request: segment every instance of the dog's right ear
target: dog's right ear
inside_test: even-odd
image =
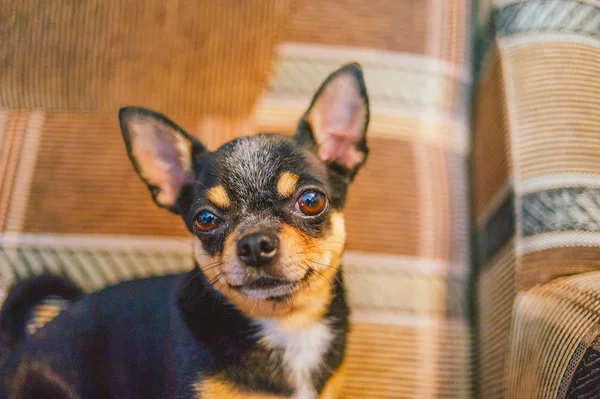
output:
[[[207,150],[201,143],[163,115],[147,109],[138,107],[127,107],[121,109],[119,113],[120,124],[129,157],[137,173],[149,188],[155,203],[175,213],[179,213],[178,201],[183,190],[195,181],[195,174],[193,168],[194,162],[198,155]]]
[[[366,132],[369,122],[369,105],[366,87],[361,66],[357,63],[350,63],[333,72],[323,83],[314,96],[309,108],[300,121],[296,132],[294,136],[297,143],[313,150],[322,161],[339,170],[339,168],[349,174],[350,180],[354,177],[361,166],[365,163],[368,153],[366,138]]]

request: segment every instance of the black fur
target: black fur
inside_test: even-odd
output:
[[[0,310],[0,335],[3,346],[11,346],[25,338],[26,332],[26,324],[27,318],[35,305],[39,304],[44,298],[51,296],[57,296],[67,300],[73,300],[78,298],[84,294],[82,290],[69,280],[58,276],[50,275],[44,275],[25,280],[12,287]]]
[[[201,378],[223,373],[230,381],[253,390],[290,395],[292,391],[283,374],[280,355],[257,344],[256,327],[209,284],[203,274],[195,270],[185,274],[128,281],[80,298],[30,339],[20,343],[0,364],[0,398],[8,397],[12,379],[18,377],[23,358],[34,359],[44,365],[44,375],[52,375],[53,386],[60,375],[61,383],[57,386],[68,387],[84,398],[194,398],[193,384]],[[322,389],[326,381],[342,362],[348,325],[348,310],[342,287],[341,272],[337,273],[334,289],[335,294],[326,316],[333,328],[334,340],[321,369],[313,375],[315,386]],[[36,374],[36,385],[42,381],[39,370]]]
[[[197,165],[198,173],[197,183],[190,187],[191,197],[198,200],[182,207],[188,211],[181,215],[190,231],[201,236],[205,250],[213,256],[222,250],[225,239],[232,228],[245,225],[255,230],[259,225],[267,229],[277,230],[281,222],[297,227],[310,236],[317,237],[327,235],[329,226],[328,211],[318,217],[309,219],[300,217],[290,211],[296,199],[280,199],[276,191],[277,179],[281,172],[290,171],[300,176],[299,185],[304,188],[313,187],[322,190],[330,199],[331,210],[342,208],[343,202],[330,187],[326,169],[320,164],[311,164],[306,161],[307,151],[295,143],[291,137],[275,134],[260,134],[255,136],[238,138],[226,144],[214,152],[201,155],[200,161]],[[223,223],[219,229],[209,234],[203,234],[194,230],[193,223],[199,212],[208,208],[222,219]],[[224,185],[234,205],[228,209],[215,209],[205,197],[206,189],[219,184]],[[253,173],[249,171],[261,168],[262,173]]]
[[[270,349],[258,341],[261,327],[235,306],[209,282],[197,264],[195,269],[188,274],[150,278],[122,283],[77,299],[69,308],[30,338],[22,340],[23,313],[42,297],[22,294],[26,287],[13,293],[0,322],[14,346],[0,361],[0,399],[27,387],[27,377],[36,383],[30,387],[47,386],[49,391],[64,392],[65,398],[73,392],[83,398],[194,398],[194,385],[212,376],[218,376],[243,389],[291,396],[295,389],[287,374],[280,349]],[[332,228],[331,214],[344,208],[348,187],[360,165],[350,170],[334,162],[324,163],[317,158],[318,150],[306,115],[300,122],[294,138],[278,134],[262,134],[237,139],[210,153],[194,138],[164,116],[142,108],[130,107],[120,111],[121,126],[127,150],[136,171],[140,174],[140,165],[134,154],[129,128],[138,115],[155,122],[190,145],[194,182],[180,187],[177,200],[167,208],[180,215],[190,232],[199,238],[205,251],[212,256],[222,253],[226,239],[234,229],[240,234],[255,230],[279,231],[285,226],[292,226],[308,240],[328,237]],[[345,350],[349,310],[346,302],[341,273],[339,269],[332,280],[332,295],[322,320],[333,338],[320,363],[311,373],[312,385],[319,393],[342,362]],[[318,189],[328,198],[328,207],[317,216],[307,217],[293,211],[297,198],[305,189]],[[368,102],[360,68],[354,63],[335,72],[316,93],[316,99],[330,80],[341,72],[350,72],[358,84],[368,120]],[[277,192],[277,181],[283,171],[298,175],[297,192],[289,198],[282,198]],[[212,211],[221,221],[219,227],[207,233],[196,228],[194,223],[200,211]],[[223,209],[218,208],[207,199],[207,190],[218,185],[226,189],[231,204]],[[363,136],[356,148],[367,155],[366,141]],[[155,202],[158,188],[146,181]],[[274,307],[288,298],[271,298]],[[68,299],[80,296],[78,292],[73,292]],[[15,298],[27,298],[24,303]]]

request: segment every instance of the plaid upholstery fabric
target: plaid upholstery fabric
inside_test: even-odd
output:
[[[344,261],[353,316],[348,352],[345,398],[469,398],[472,392],[471,337],[468,315],[469,256],[468,185],[470,62],[470,2],[408,1],[251,1],[197,2],[192,6],[156,0],[123,4],[113,1],[76,2],[72,0],[44,3],[31,1],[18,3],[1,0],[3,17],[7,22],[0,75],[0,277],[5,285],[43,270],[66,274],[90,291],[122,280],[189,269],[192,261],[190,239],[178,218],[156,208],[130,166],[118,130],[116,109],[128,103],[162,110],[213,149],[232,138],[258,131],[291,132],[321,80],[333,69],[353,59],[362,62],[373,109],[369,135],[371,157],[351,189],[347,210],[348,249]],[[50,305],[38,309],[32,332],[57,313]]]
[[[89,1],[61,0],[50,2],[35,0],[16,1],[2,0],[2,46],[0,57],[3,61],[0,71],[0,105],[4,107],[60,111],[69,110],[114,112],[119,106],[138,104],[161,110],[167,115],[196,117],[206,114],[225,116],[232,118],[248,114],[267,80],[273,47],[281,37],[283,24],[290,19],[291,0],[237,0],[180,2],[132,0],[126,3],[116,0],[93,0]]]
[[[599,298],[598,271],[600,196],[600,102],[600,4],[596,1],[539,1],[500,1],[482,6],[480,18],[479,77],[474,106],[474,210],[478,234],[479,376],[478,387],[483,398],[539,398],[597,397],[596,365]]]

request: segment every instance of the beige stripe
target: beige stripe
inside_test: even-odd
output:
[[[531,44],[564,43],[569,43],[596,46],[600,46],[600,38],[598,38],[586,35],[581,35],[574,33],[554,33],[545,32],[541,33],[530,33],[526,35],[519,35],[503,37],[497,39],[500,48],[508,50],[525,45]]]
[[[493,0],[494,4],[495,7],[499,8],[508,6],[512,4],[522,3],[530,0]],[[586,3],[597,7],[600,7],[600,1],[598,0],[578,0],[578,2]]]
[[[374,110],[381,107],[402,109],[409,108],[419,109],[425,107],[444,109],[448,108],[448,100],[445,93],[457,91],[460,86],[459,81],[447,76],[436,74],[420,68],[401,67],[393,68],[386,65],[377,64],[372,66],[364,65],[363,71],[371,105]],[[283,59],[276,66],[269,84],[268,94],[276,94],[280,97],[296,97],[309,100],[332,70],[340,66],[336,64],[319,65],[317,60],[313,61],[318,65],[306,67],[305,62]],[[450,99],[450,103],[454,103],[458,98]]]
[[[494,6],[498,8],[504,7],[513,4],[515,4],[523,2],[528,0],[493,0]]]
[[[384,271],[408,273],[412,273],[429,276],[464,276],[469,269],[467,264],[450,263],[434,259],[423,258],[399,255],[355,251],[347,250],[344,255],[342,263],[346,269],[357,268],[363,270],[367,273],[371,271]]]
[[[0,233],[0,244],[6,248],[19,248],[37,247],[57,249],[119,250],[147,250],[171,252],[179,252],[183,255],[191,253],[192,239],[187,237],[168,237],[105,235],[48,234],[6,232],[8,233]],[[343,259],[344,267],[394,272],[411,273],[427,276],[463,276],[469,266],[462,264],[451,264],[440,260],[398,255],[347,250],[344,254]]]
[[[435,253],[435,243],[438,238],[436,229],[437,225],[436,220],[438,216],[436,212],[436,206],[431,202],[435,200],[435,190],[433,186],[435,179],[431,180],[432,174],[433,161],[431,152],[424,145],[417,143],[413,146],[416,172],[419,186],[417,189],[420,195],[419,206],[420,219],[419,255],[423,257],[428,257]],[[435,376],[435,369],[427,366],[439,362],[438,354],[435,350],[436,344],[439,340],[439,329],[427,329],[422,332],[421,344],[417,349],[420,358],[424,363],[419,366],[420,373],[419,378],[420,383],[419,387],[420,397],[426,398],[433,397],[437,388],[432,382]],[[441,302],[445,300],[447,286],[440,286],[434,301]],[[436,307],[442,307],[443,303],[438,303]]]
[[[353,61],[357,61],[361,63],[365,71],[378,66],[384,66],[388,68],[407,68],[432,74],[448,76],[466,83],[470,83],[471,77],[469,70],[432,56],[427,56],[418,54],[353,47],[317,45],[291,42],[279,44],[276,50],[277,56],[282,59],[306,58],[320,60],[330,60],[341,64]]]
[[[94,254],[84,253],[80,251],[71,251],[70,253],[72,257],[76,260],[80,271],[84,272],[87,277],[88,289],[91,290],[97,290],[103,288],[108,282],[105,278],[100,275],[95,262],[90,258],[94,257]]]
[[[404,105],[393,107],[371,103],[371,119],[369,127],[368,137],[379,137],[389,139],[420,141],[451,150],[458,154],[464,155],[468,153],[470,144],[467,123],[449,115],[438,109],[430,109],[426,110]],[[252,125],[261,131],[293,132],[299,119],[310,103],[310,97],[284,97],[273,94],[265,94],[256,104],[251,117]]]
[[[132,250],[130,249],[161,251],[185,252],[191,254],[192,242],[191,238],[175,237],[160,237],[126,236],[92,235],[48,234],[10,233],[4,233],[0,235],[0,244],[6,248],[25,247],[44,247],[58,249],[62,248],[100,250]]]
[[[461,305],[464,301],[446,301],[446,297],[448,281],[445,277],[435,277],[423,275],[416,271],[411,273],[399,272],[364,271],[357,267],[346,267],[345,284],[348,291],[349,302],[353,311],[397,311],[417,314],[444,317],[447,313],[463,315],[468,311]]]
[[[545,233],[523,238],[522,240],[522,253],[529,253],[543,250],[551,248],[577,246],[600,246],[600,232],[555,232],[551,233]]]
[[[467,328],[469,324],[466,319],[458,318],[450,318],[428,315],[418,315],[413,313],[397,311],[365,311],[358,310],[352,311],[351,316],[352,320],[357,323],[364,323],[381,324],[419,328],[432,328],[436,329],[447,328]]]
[[[8,231],[21,231],[24,223],[30,192],[30,187],[33,179],[37,157],[44,116],[42,112],[33,112],[29,116],[25,130],[23,144],[19,156],[19,161],[14,182],[11,201],[8,210],[8,214],[5,229]]]
[[[600,174],[586,173],[565,173],[561,174],[557,174],[534,177],[527,179],[525,179],[519,183],[519,194],[523,195],[529,193],[560,188],[573,187],[600,188]]]

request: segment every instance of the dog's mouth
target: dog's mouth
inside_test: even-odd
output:
[[[233,289],[240,291],[244,295],[250,298],[272,300],[276,301],[284,299],[292,295],[296,290],[300,288],[301,284],[307,280],[313,272],[313,269],[308,269],[304,276],[300,279],[296,281],[289,281],[267,277],[261,277],[247,284],[239,285],[228,285]]]

